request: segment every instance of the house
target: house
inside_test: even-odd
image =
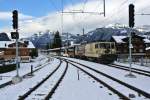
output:
[[[15,59],[16,55],[16,42],[14,41],[0,41],[0,59],[4,59],[5,61],[13,59]],[[35,50],[34,44],[33,46],[32,42],[28,41],[19,41],[18,44],[19,50],[18,54],[21,61],[28,60],[30,60],[31,56],[30,58],[30,53],[31,53],[34,48]]]
[[[132,33],[132,42],[131,40],[132,46],[132,57],[136,59],[143,57],[147,56],[146,55],[146,46],[150,45],[150,40],[147,39],[141,36],[137,35],[134,33]],[[129,37],[127,36],[112,36],[112,42],[113,40],[116,44],[116,48],[118,56],[118,57],[123,58],[128,58],[129,52]]]

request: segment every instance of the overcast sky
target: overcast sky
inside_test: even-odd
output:
[[[48,30],[53,31],[60,30],[58,31],[62,32],[62,15],[61,11],[62,9],[61,0],[0,0],[0,32],[7,32],[9,36],[9,31],[13,31],[12,26],[12,13],[11,13],[14,9],[18,10],[19,14],[19,28],[20,36],[23,37],[31,36],[34,32],[35,33]],[[135,5],[135,12],[136,14],[143,13],[150,13],[150,0],[106,0],[106,18],[102,15],[94,14],[63,14],[63,32],[68,32],[76,34],[81,34],[83,28],[85,28],[85,32],[87,32],[96,28],[106,26],[112,24],[118,23],[128,25],[128,7],[131,2]],[[63,11],[66,12],[78,11],[91,12],[96,12],[100,13],[103,12],[103,0],[62,0],[63,2]],[[146,25],[150,25],[150,16],[142,16],[136,15],[135,18],[135,25],[138,26]]]

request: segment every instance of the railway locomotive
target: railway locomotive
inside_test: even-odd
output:
[[[57,52],[56,54],[56,56],[58,52],[62,52],[58,54],[61,54],[63,56],[72,57],[80,59],[88,60],[100,63],[107,64],[111,63],[117,59],[116,51],[115,42],[94,42],[92,43],[80,44],[67,47],[64,47],[60,49],[56,49],[55,52]],[[54,53],[53,49],[49,51],[52,53],[53,51]]]
[[[115,44],[114,42],[92,42],[94,43],[89,43],[76,46],[75,47],[75,57],[78,58],[89,60],[94,61],[99,63],[103,63],[106,64],[111,63],[115,60],[117,59]]]

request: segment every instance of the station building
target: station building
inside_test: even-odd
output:
[[[14,41],[0,41],[0,59],[2,59],[6,61],[9,60],[15,59],[16,55],[16,42]],[[28,41],[19,41],[18,44],[19,50],[18,54],[21,61],[25,61],[23,60],[29,61],[31,57],[30,58],[30,53],[31,53],[34,48],[35,50],[34,44],[33,46],[32,42]]]
[[[132,60],[140,59],[141,57],[145,57],[149,56],[148,54],[148,50],[146,49],[150,44],[150,40],[145,38],[145,37],[140,36],[135,34],[136,33],[132,33],[131,37],[132,36],[131,44],[132,42],[132,56],[134,59]],[[127,36],[112,36],[112,42],[113,40],[116,44],[116,51],[118,55],[118,58],[128,58],[129,54],[129,37]]]

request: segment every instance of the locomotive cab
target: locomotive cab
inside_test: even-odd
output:
[[[108,63],[112,63],[115,59],[116,61],[117,56],[116,58],[116,52],[115,43],[113,42],[97,42],[93,43],[90,43],[85,46],[85,55],[87,58],[91,60],[91,59],[97,62],[106,64]]]

